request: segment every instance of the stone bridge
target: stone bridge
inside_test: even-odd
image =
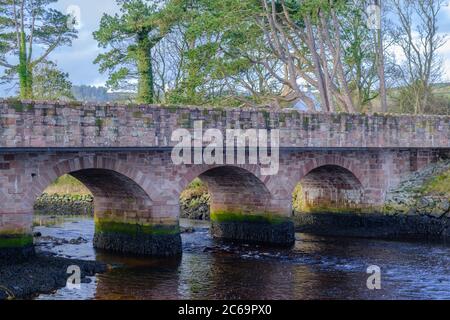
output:
[[[199,108],[195,107],[95,105],[69,103],[19,101],[0,101],[0,256],[27,255],[33,252],[33,240],[31,232],[34,202],[47,186],[61,175],[70,174],[86,185],[94,195],[95,219],[96,228],[94,245],[98,248],[121,252],[155,255],[172,255],[181,253],[181,240],[179,226],[179,195],[196,176],[205,182],[212,196],[211,203],[212,234],[218,238],[290,246],[294,241],[294,228],[292,220],[292,191],[300,183],[302,188],[305,211],[314,212],[354,211],[367,214],[381,211],[386,191],[398,184],[403,176],[448,156],[450,148],[450,117],[427,116],[340,114],[312,114],[291,110]],[[261,164],[242,163],[238,164],[174,164],[171,156],[173,148],[178,142],[171,139],[175,129],[185,129],[191,132],[200,119],[204,130],[215,128],[226,134],[226,129],[266,129],[279,132],[279,167],[276,175],[264,175]]]

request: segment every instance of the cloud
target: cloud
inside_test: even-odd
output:
[[[59,0],[54,7],[63,12],[66,12],[68,8],[76,6],[79,10],[80,27],[78,37],[78,39],[74,40],[72,46],[59,48],[51,55],[50,59],[55,60],[63,71],[69,73],[70,80],[75,84],[102,85],[106,82],[106,75],[99,74],[98,67],[93,62],[96,57],[101,51],[92,35],[93,32],[98,29],[99,23],[102,16],[106,13],[112,15],[119,11],[115,1],[109,0],[99,0],[95,1],[89,0],[80,0],[76,1],[70,0]]]

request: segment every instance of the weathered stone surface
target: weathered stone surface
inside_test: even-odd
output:
[[[96,217],[95,226],[94,247],[107,250],[114,252],[142,255],[165,256],[177,255],[181,253],[181,244],[180,229],[178,225],[162,225],[146,224],[129,221],[127,222],[120,222],[112,220],[107,220]]]
[[[171,142],[171,132],[177,128],[192,129],[194,121],[202,120],[205,128],[224,130],[228,128],[280,128],[280,147],[347,148],[389,148],[450,148],[450,116],[425,116],[372,114],[374,115],[350,114],[307,113],[292,109],[247,108],[243,109],[221,108],[204,108],[192,106],[160,106],[156,105],[142,106],[85,104],[67,102],[54,102],[16,101],[0,100],[0,146],[15,148],[106,147],[173,147],[176,142]]]
[[[417,172],[412,173],[404,177],[400,184],[387,192],[384,210],[388,215],[399,215],[426,216],[438,219],[443,218],[450,212],[450,200],[447,195],[431,195],[425,194],[423,189],[427,182],[450,169],[450,160],[444,160],[429,165]]]
[[[295,230],[293,222],[287,222],[276,225],[260,222],[212,222],[211,227],[211,231],[214,237],[225,240],[238,241],[276,246],[292,246],[295,242]]]
[[[156,256],[169,256],[180,255],[182,252],[181,234],[165,234],[160,235],[138,234],[133,235],[129,234],[112,233],[104,232],[97,232],[94,237],[94,247],[98,249],[102,249],[117,253],[143,255]]]
[[[25,246],[13,247],[0,247],[0,261],[18,262],[29,259],[35,255],[34,245],[23,245]]]
[[[32,298],[41,293],[51,293],[58,289],[66,286],[68,276],[67,271],[69,266],[74,265],[80,267],[81,275],[81,282],[84,283],[89,279],[85,277],[93,276],[97,273],[105,272],[108,268],[105,264],[95,261],[89,261],[68,259],[59,257],[54,257],[37,255],[23,261],[5,260],[0,259],[0,300],[11,299],[27,299]]]
[[[93,196],[89,195],[69,195],[47,194],[43,193],[40,197],[38,197],[34,205],[34,213],[44,215],[79,215],[94,216],[94,207]]]
[[[444,160],[426,166],[419,171],[404,176],[399,184],[387,192],[384,207],[377,215],[370,212],[354,213],[350,214],[351,210],[342,209],[338,212],[329,211],[315,212],[301,212],[296,214],[294,219],[298,231],[329,235],[369,237],[398,238],[427,238],[448,240],[450,221],[449,217],[450,205],[450,200],[447,195],[430,195],[424,193],[424,186],[435,177],[450,169],[450,160]]]
[[[180,194],[194,178],[199,177],[206,182],[211,193],[211,212],[237,212],[244,216],[265,212],[285,218],[292,216],[292,192],[297,184],[312,172],[308,186],[314,193],[311,203],[351,204],[360,213],[383,212],[386,192],[399,184],[402,178],[450,155],[450,117],[329,114],[309,114],[293,110],[239,109],[202,109],[195,107],[185,107],[88,105],[27,101],[21,102],[1,101],[0,107],[0,234],[27,234],[31,232],[33,207],[36,198],[60,175],[71,174],[87,186],[94,196],[95,215],[100,219],[143,226],[175,226],[180,216],[179,200]],[[278,174],[270,176],[262,174],[262,164],[227,164],[221,165],[191,164],[175,165],[171,157],[171,149],[177,142],[171,140],[172,131],[181,127],[192,131],[195,120],[204,120],[204,129],[213,128],[223,131],[229,128],[280,129],[280,153]],[[174,250],[166,249],[158,238],[143,236],[142,240],[149,249],[137,244],[128,234],[115,237],[105,233],[98,235],[98,245],[124,251],[126,246],[118,242],[125,241],[137,252],[178,252],[176,235],[166,242],[174,246]],[[240,221],[242,229],[232,222],[218,229],[236,239],[245,239],[245,231],[253,235],[249,239],[288,242],[293,238],[267,226]],[[416,215],[409,198],[398,192],[394,210],[384,212],[390,215]],[[337,193],[320,183],[326,175]],[[440,209],[426,213],[431,217],[441,214]],[[291,230],[288,223],[280,228],[285,232]],[[445,204],[440,204],[437,208],[445,208]]]
[[[295,232],[293,222],[289,219],[276,217],[272,217],[264,215],[243,215],[224,213],[213,213],[211,216],[211,232],[214,237],[225,240],[240,241],[269,245],[282,246],[290,246],[294,244],[295,240]]]
[[[404,239],[409,239],[450,240],[450,218],[436,218],[416,215],[412,216],[404,215],[392,216],[367,214],[369,215],[341,214],[300,214],[294,217],[296,231],[301,232],[322,235],[364,237],[369,238]]]
[[[193,205],[194,204],[188,205],[183,205],[182,203],[181,208],[180,217],[183,218],[195,220],[209,220],[210,218],[210,213],[209,204],[204,202],[200,202],[200,203]]]
[[[181,193],[180,200],[180,217],[189,219],[198,220],[210,220],[210,208],[211,196],[208,192],[207,187],[201,183],[197,183],[197,185],[191,185],[185,190]]]

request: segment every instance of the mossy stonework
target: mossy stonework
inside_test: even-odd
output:
[[[142,255],[163,256],[171,256],[181,254],[181,240],[180,231],[178,225],[166,226],[168,225],[142,225],[135,223],[125,223],[110,221],[104,221],[96,219],[95,226],[94,247],[98,249],[102,249],[114,252]]]
[[[8,233],[7,231],[2,232],[4,233],[0,233],[0,259],[4,259],[13,260],[27,258],[34,255],[33,238],[31,234],[16,234],[13,232]]]
[[[296,211],[294,219],[297,231],[326,235],[349,236],[396,239],[402,238],[450,240],[450,160],[443,160],[426,166],[420,171],[404,176],[400,183],[388,191],[382,206],[374,207],[362,207],[358,209],[344,206],[343,208],[320,206],[307,210],[301,205],[295,205],[296,196],[294,194],[294,207]],[[296,190],[301,193],[301,189]]]
[[[268,245],[285,246],[292,246],[295,242],[295,230],[294,225],[291,219],[271,214],[252,214],[252,215],[233,212],[220,211],[211,213],[211,231],[213,236],[219,239],[241,241]]]
[[[93,195],[78,195],[56,194],[49,194],[45,193],[38,197],[34,205],[34,213],[42,215],[74,215],[93,216],[94,212],[93,199]]]
[[[341,114],[316,114],[287,109],[249,108],[244,109],[228,108],[219,109],[190,106],[143,106],[81,104],[29,101],[0,101],[0,232],[5,238],[11,230],[26,230],[20,234],[31,234],[33,209],[36,200],[54,180],[68,173],[84,184],[94,197],[93,206],[98,222],[95,246],[120,252],[166,255],[179,253],[182,247],[177,229],[180,214],[180,194],[197,177],[204,182],[210,195],[210,209],[213,214],[213,234],[222,238],[278,244],[293,243],[292,206],[292,193],[298,183],[303,186],[302,200],[311,214],[321,211],[343,217],[347,209],[358,217],[374,209],[389,217],[420,214],[425,219],[447,219],[449,202],[437,200],[444,177],[428,185],[430,192],[411,202],[415,211],[404,205],[402,197],[387,199],[391,189],[399,185],[404,177],[424,170],[428,165],[450,158],[450,117],[428,116]],[[246,163],[208,164],[174,164],[171,150],[180,142],[172,140],[172,133],[182,127],[192,133],[195,121],[203,121],[203,130],[218,129],[225,138],[227,128],[279,130],[279,156],[276,175],[263,175],[267,165]],[[7,242],[16,244],[16,240],[4,240],[4,248]],[[196,202],[188,202],[190,209]],[[17,241],[26,246],[28,241]],[[202,146],[210,145],[205,139]],[[196,203],[206,203],[205,198]]]

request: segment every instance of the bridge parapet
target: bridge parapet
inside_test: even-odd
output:
[[[170,139],[174,129],[182,128],[193,130],[195,121],[203,121],[203,130],[212,128],[221,130],[225,136],[225,129],[280,129],[280,148],[445,148],[450,148],[450,116],[424,116],[375,114],[371,115],[359,114],[342,114],[307,113],[291,109],[278,110],[259,108],[240,109],[163,106],[154,105],[140,106],[85,104],[70,102],[43,102],[2,100],[0,104],[0,148],[110,148],[170,148],[177,144]]]

